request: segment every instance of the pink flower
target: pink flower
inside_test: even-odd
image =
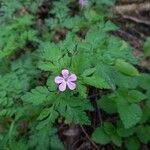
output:
[[[88,0],[79,0],[79,4],[82,6],[87,6],[88,2]]]
[[[77,79],[77,76],[75,74],[71,74],[70,75],[69,70],[65,69],[63,70],[62,70],[61,74],[63,75],[61,76],[56,76],[55,79],[55,83],[59,85],[59,90],[63,92],[64,91],[65,91],[67,87],[71,90],[74,90],[76,88],[76,84],[74,83]]]

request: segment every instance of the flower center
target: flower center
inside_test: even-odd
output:
[[[68,80],[68,78],[64,78],[65,82],[69,81]]]

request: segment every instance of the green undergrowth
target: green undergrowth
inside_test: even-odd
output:
[[[114,4],[114,0],[103,0],[99,1],[93,0],[89,1],[87,6],[80,6],[78,2],[74,0],[45,1],[41,0],[2,0],[0,4],[0,105],[0,149],[19,150],[50,150],[48,149],[57,150],[65,149],[62,139],[60,139],[57,128],[58,120],[61,119],[65,125],[75,124],[80,125],[92,126],[93,120],[88,114],[96,110],[89,97],[92,96],[90,89],[96,89],[99,93],[96,103],[102,114],[107,114],[103,121],[98,123],[96,128],[92,129],[91,138],[98,146],[113,144],[118,149],[138,150],[143,145],[147,145],[150,141],[150,82],[150,75],[139,71],[136,67],[141,59],[134,56],[131,47],[124,41],[110,33],[120,28],[111,21],[113,14],[111,9]],[[67,69],[72,73],[76,74],[77,78],[76,85],[76,89],[72,91],[68,89],[64,92],[60,92],[57,85],[54,81],[55,77],[59,75],[63,69]],[[144,46],[145,48],[145,56],[149,58],[149,38]]]

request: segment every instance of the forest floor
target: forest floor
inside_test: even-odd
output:
[[[150,36],[150,0],[121,0],[117,3],[116,4],[115,9],[116,13],[116,17],[114,18],[114,22],[119,25],[120,29],[114,33],[116,34],[116,35],[122,38],[128,42],[134,49],[134,53],[136,56],[140,56],[143,52],[143,45],[146,38]],[[149,72],[150,68],[150,60],[148,59],[144,60],[139,64],[140,69],[145,72]],[[141,8],[140,6],[142,6],[142,10]],[[132,7],[135,6],[136,4],[136,7]]]

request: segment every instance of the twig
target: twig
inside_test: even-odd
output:
[[[101,112],[99,108],[98,109],[98,105],[96,101],[95,100],[96,106],[96,107],[98,115],[98,116],[101,126],[103,123]],[[96,99],[97,101],[97,98]]]
[[[148,25],[150,26],[150,22],[145,20],[142,20],[132,16],[123,15],[123,18],[132,20],[132,21],[143,24]]]
[[[87,138],[96,149],[99,150],[99,147],[91,140],[89,136],[81,124],[80,127],[85,135],[86,135]]]
[[[97,105],[98,118],[99,116],[100,123],[102,126],[103,122],[100,109],[99,109]]]
[[[145,11],[149,11],[150,9],[150,2],[144,2],[146,3],[135,4],[137,3],[132,4],[122,5],[115,6],[114,9],[115,12],[120,14],[125,13],[129,13],[138,11],[137,12]]]

